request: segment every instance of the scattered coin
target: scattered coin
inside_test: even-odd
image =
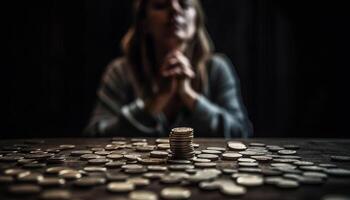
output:
[[[217,164],[214,162],[198,162],[194,163],[194,166],[198,168],[209,168],[216,167]]]
[[[65,185],[66,182],[65,179],[54,177],[40,177],[38,180],[38,184],[41,186],[46,187],[44,186],[51,187],[57,187]]]
[[[225,184],[221,185],[220,189],[221,193],[226,194],[224,195],[235,196],[239,196],[245,194],[247,192],[245,188],[245,187],[237,185],[233,183],[229,183],[231,184]]]
[[[40,199],[45,200],[67,200],[71,199],[71,192],[69,190],[61,189],[51,189],[53,190],[49,190],[43,191],[44,192],[40,195]]]
[[[350,156],[338,156],[335,155],[331,156],[331,158],[333,161],[348,162],[350,161]]]
[[[246,145],[240,142],[236,142],[230,141],[227,143],[228,148],[231,150],[239,151],[247,149]]]
[[[106,179],[105,178],[97,177],[83,177],[79,179],[73,182],[75,183],[72,183],[76,186],[81,187],[91,187],[104,184],[106,181]]]
[[[263,185],[264,181],[263,177],[262,176],[254,175],[248,175],[246,176],[241,176],[236,179],[237,183],[240,185],[251,187],[254,186],[259,186]]]
[[[41,187],[37,185],[31,184],[21,184],[19,185],[13,185],[9,186],[8,191],[9,193],[19,195],[24,195],[35,194],[40,193],[41,189]]]
[[[128,178],[126,182],[129,183],[131,183],[137,187],[140,186],[146,186],[150,184],[150,183],[149,179],[140,177],[131,177],[133,178]]]
[[[78,179],[82,177],[82,174],[78,171],[74,170],[70,170],[68,169],[66,170],[61,170],[58,175],[59,175],[59,177],[70,180],[73,179]]]
[[[128,198],[131,200],[158,200],[158,198],[157,194],[151,191],[140,190],[138,191],[133,191],[129,193]]]
[[[191,194],[191,191],[185,188],[179,187],[167,187],[161,190],[161,197],[165,199],[172,200],[177,200],[186,199],[190,198]]]
[[[241,157],[242,157],[242,155],[238,153],[223,153],[222,155],[222,159],[225,160],[236,160]]]
[[[283,188],[290,189],[299,187],[299,183],[298,182],[294,180],[284,179],[280,179],[275,185],[278,187]]]
[[[329,169],[325,169],[324,172],[328,174],[333,176],[346,177],[350,176],[350,170],[346,169],[338,168],[331,168]]]
[[[290,150],[284,149],[286,150],[280,150],[279,149],[278,154],[285,155],[293,155],[297,153],[295,150]]]
[[[129,192],[135,189],[135,188],[134,184],[127,182],[112,182],[107,185],[107,189],[109,192],[118,193],[122,193]]]
[[[218,160],[219,158],[219,156],[214,154],[201,154],[196,156],[199,158],[206,159],[208,159],[212,161]]]
[[[15,180],[12,176],[4,175],[0,175],[0,184],[6,184],[13,183]]]

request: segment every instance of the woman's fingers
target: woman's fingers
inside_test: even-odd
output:
[[[160,72],[163,77],[167,77],[176,76],[179,78],[188,78],[193,79],[195,76],[195,74],[193,70],[187,65],[183,63],[178,60],[172,60],[174,61],[170,61],[168,66],[165,66],[161,68]]]

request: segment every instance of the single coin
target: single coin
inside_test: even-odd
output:
[[[285,148],[275,145],[267,145],[266,147],[269,151],[274,152],[279,152],[277,151],[282,150]]]
[[[254,175],[249,175],[245,176],[241,176],[236,179],[237,183],[240,185],[246,186],[249,187],[255,186],[259,186],[263,185],[264,181],[263,177],[262,176]]]
[[[239,167],[257,167],[260,165],[256,162],[238,162]]]
[[[234,196],[238,196],[243,195],[247,192],[245,187],[237,185],[233,183],[229,184],[222,184],[220,188],[221,193],[226,194],[224,195]]]
[[[54,156],[47,159],[46,162],[49,164],[60,164],[65,163],[65,162],[67,158],[66,156],[62,155],[58,156]]]
[[[182,177],[180,176],[176,176],[164,175],[166,176],[162,176],[160,180],[161,183],[168,184],[173,184],[180,183],[182,181]]]
[[[300,169],[308,171],[320,171],[320,172],[325,170],[326,169],[318,166],[299,166]]]
[[[131,177],[133,178],[129,178],[125,181],[128,183],[131,183],[135,185],[136,187],[140,186],[143,187],[141,186],[146,186],[150,184],[150,183],[149,179],[140,177]]]
[[[161,143],[169,143],[169,139],[167,138],[158,138],[158,140],[157,138],[155,142],[158,144]]]
[[[173,164],[175,165],[170,165],[169,164],[168,169],[173,170],[179,171],[183,171],[187,169],[193,169],[194,167],[194,165],[188,164]]]
[[[283,155],[293,155],[297,153],[295,150],[291,150],[283,149],[285,150],[280,150],[279,149],[278,154]]]
[[[242,157],[242,155],[238,153],[223,153],[222,155],[222,159],[225,160],[236,160],[241,157]]]
[[[299,187],[299,183],[298,182],[294,180],[285,179],[281,179],[277,181],[275,185],[280,188],[291,189]]]
[[[337,168],[337,165],[328,163],[322,163],[318,165],[321,167],[324,168]]]
[[[255,167],[241,167],[237,170],[240,172],[245,173],[251,173],[258,174],[262,173],[262,169]]]
[[[20,185],[13,185],[9,186],[8,191],[9,193],[19,195],[23,195],[36,194],[40,192],[41,191],[41,187],[37,185],[31,184],[22,184]]]
[[[186,199],[190,198],[191,194],[191,191],[185,188],[179,187],[167,187],[161,190],[161,197],[165,199],[172,200],[179,200]]]
[[[220,189],[221,185],[222,184],[219,184],[215,181],[203,181],[199,183],[199,188],[204,190],[208,190],[208,191]]]
[[[212,161],[209,159],[207,159],[199,158],[196,157],[191,160],[194,162],[198,162],[196,163],[201,162],[203,163],[210,162]]]
[[[214,162],[198,162],[194,163],[194,166],[198,168],[209,168],[216,167],[217,164]]]
[[[254,147],[264,147],[267,145],[263,143],[253,142],[249,144],[249,146]]]
[[[133,191],[129,193],[128,198],[131,200],[158,200],[158,198],[157,194],[151,191],[140,190],[138,191]]]
[[[147,169],[150,171],[166,171],[168,169],[167,166],[155,165],[151,165],[147,166]]]
[[[250,150],[246,150],[244,151],[240,151],[239,153],[244,156],[248,157],[252,156],[265,155],[265,153],[263,152],[259,152]]]
[[[146,172],[148,173],[144,173],[142,176],[145,178],[154,180],[155,179],[159,179],[166,174],[162,173],[163,172]]]
[[[70,149],[74,149],[75,147],[75,145],[67,144],[61,144],[63,145],[59,145],[59,149],[64,150]]]
[[[238,161],[241,162],[256,162],[256,160],[251,158],[238,158]]]
[[[40,195],[40,199],[45,200],[67,200],[71,199],[71,192],[69,190],[61,189],[54,189],[50,190],[46,190]]]
[[[93,153],[100,156],[106,156],[112,153],[110,152],[112,151],[101,150],[103,151],[97,151]]]
[[[82,175],[79,171],[75,170],[64,170],[60,171],[58,175],[59,175],[59,177],[70,180],[71,179],[78,179],[82,177]]]
[[[168,152],[164,151],[151,151],[150,153],[150,157],[159,158],[167,158],[168,156]]]
[[[125,156],[121,154],[117,154],[113,153],[108,155],[105,157],[113,160],[116,160],[121,159]]]
[[[76,186],[81,187],[91,187],[104,184],[106,181],[106,179],[105,178],[97,177],[83,177],[79,179],[73,182],[75,183],[72,183]]]
[[[219,157],[217,155],[213,154],[201,154],[196,156],[199,158],[206,159],[208,159],[212,161],[218,160]]]
[[[236,173],[239,171],[237,169],[227,168],[223,168],[221,169],[224,174],[226,174],[230,175],[231,174]]]
[[[52,174],[58,174],[60,171],[65,170],[70,170],[72,169],[64,166],[58,166],[56,167],[51,167],[46,169],[45,172],[45,173]]]
[[[54,177],[43,177],[38,179],[38,184],[41,186],[53,187],[57,187],[65,185],[66,182],[65,179]]]
[[[331,155],[331,160],[336,161],[345,162],[349,162],[350,160],[350,156],[343,156],[333,155],[332,157]]]
[[[112,182],[125,181],[126,181],[127,178],[129,178],[129,176],[125,174],[121,173],[106,173],[106,177],[108,181]]]
[[[338,168],[331,168],[329,169],[325,169],[324,172],[328,174],[333,176],[346,177],[350,176],[350,170],[346,169]]]
[[[107,190],[110,192],[117,193],[121,193],[133,191],[135,188],[134,184],[126,182],[112,182],[107,185]]]
[[[124,155],[124,158],[128,159],[126,160],[131,160],[136,161],[140,159],[141,155],[142,154],[128,154]]]
[[[155,148],[156,147],[152,145],[149,145],[145,146],[137,146],[135,149],[135,151],[145,152],[149,152],[154,150]]]
[[[305,161],[297,161],[293,162],[294,165],[301,166],[311,166],[315,164],[313,162]]]
[[[103,157],[95,154],[83,154],[85,155],[81,155],[80,158],[82,160],[88,160],[101,158]]]
[[[304,171],[303,176],[309,177],[313,177],[317,178],[326,179],[328,178],[328,175],[326,173],[320,172],[305,172]]]
[[[86,166],[88,167],[84,167],[84,171],[89,172],[106,172],[107,170],[107,168],[98,166]]]
[[[113,162],[109,162],[104,165],[108,168],[118,168],[126,164],[126,162],[122,161],[111,161]]]
[[[0,175],[0,184],[6,184],[13,183],[15,180],[12,176],[4,175]]]
[[[268,156],[251,156],[251,158],[256,160],[260,162],[267,162],[272,160],[272,157]]]
[[[247,149],[246,145],[240,142],[236,142],[230,141],[227,143],[228,148],[231,150],[239,151]]]
[[[163,144],[158,144],[157,147],[157,149],[161,150],[165,150],[170,149],[170,144],[166,143],[161,143]]]
[[[208,147],[205,149],[210,150],[214,150],[223,152],[226,151],[226,148],[222,147]]]
[[[76,150],[74,151],[73,151],[69,154],[72,156],[80,156],[86,154],[92,154],[93,152],[89,150]]]

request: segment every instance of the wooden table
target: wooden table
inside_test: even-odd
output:
[[[218,191],[204,191],[195,186],[190,186],[192,193],[191,199],[209,200],[234,199],[322,199],[325,195],[334,194],[344,195],[350,198],[350,177],[337,177],[329,176],[328,180],[323,185],[302,185],[296,189],[281,189],[271,185],[267,185],[251,188],[247,188],[248,192],[242,196],[233,198],[222,194]],[[330,155],[350,155],[350,140],[346,139],[253,139],[243,140],[237,139],[236,141],[241,141],[246,144],[253,142],[263,143],[269,145],[277,145],[294,144],[300,146],[297,155],[301,156],[303,160],[311,161],[316,164],[325,163],[330,163],[335,164],[341,168],[350,169],[350,162],[335,162],[330,159]],[[59,139],[44,139],[45,142],[40,144],[29,144],[32,146],[38,147],[44,150],[48,148],[57,147],[61,144],[72,144],[76,145],[76,149],[82,149],[88,146],[100,145],[102,147],[112,142],[110,138],[96,138],[92,139],[80,138],[61,138]],[[116,197],[125,197],[128,195],[120,195],[112,194],[107,191],[105,185],[99,186],[89,189],[81,189],[68,185],[66,187],[72,191],[74,199],[120,199]],[[226,147],[227,140],[214,138],[195,138],[194,142],[200,144],[199,150],[204,149],[209,146]],[[0,185],[0,200],[21,199],[37,199],[39,196],[15,196],[11,195],[6,192],[7,185]],[[18,144],[30,143],[31,140],[22,140],[4,140],[0,141],[0,148]],[[151,190],[159,194],[161,189],[168,186],[160,183],[156,180],[143,189]],[[81,169],[86,165],[84,161],[79,161],[79,156],[76,161],[69,162],[69,166]],[[0,168],[2,172],[5,169],[18,166],[16,163],[0,162]],[[147,143],[154,144],[154,139],[149,138]],[[230,161],[233,167],[236,168],[236,161]],[[35,171],[43,172],[44,169],[36,169]],[[223,176],[231,177],[228,174]]]

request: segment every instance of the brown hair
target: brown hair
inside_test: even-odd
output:
[[[122,48],[128,62],[132,67],[132,72],[136,79],[138,85],[144,85],[143,92],[147,93],[152,92],[151,86],[144,84],[150,83],[152,76],[155,72],[146,67],[149,63],[154,63],[154,49],[152,41],[145,32],[143,25],[144,20],[147,16],[146,10],[149,0],[136,0],[134,7],[134,22],[122,40]],[[213,47],[210,37],[206,29],[203,9],[199,0],[192,0],[195,9],[197,13],[196,26],[196,32],[192,40],[190,41],[185,53],[190,60],[196,74],[196,77],[193,81],[193,88],[200,93],[207,84],[207,75],[205,67],[207,61],[210,57],[212,55]],[[148,95],[143,93],[142,93],[142,95]]]

